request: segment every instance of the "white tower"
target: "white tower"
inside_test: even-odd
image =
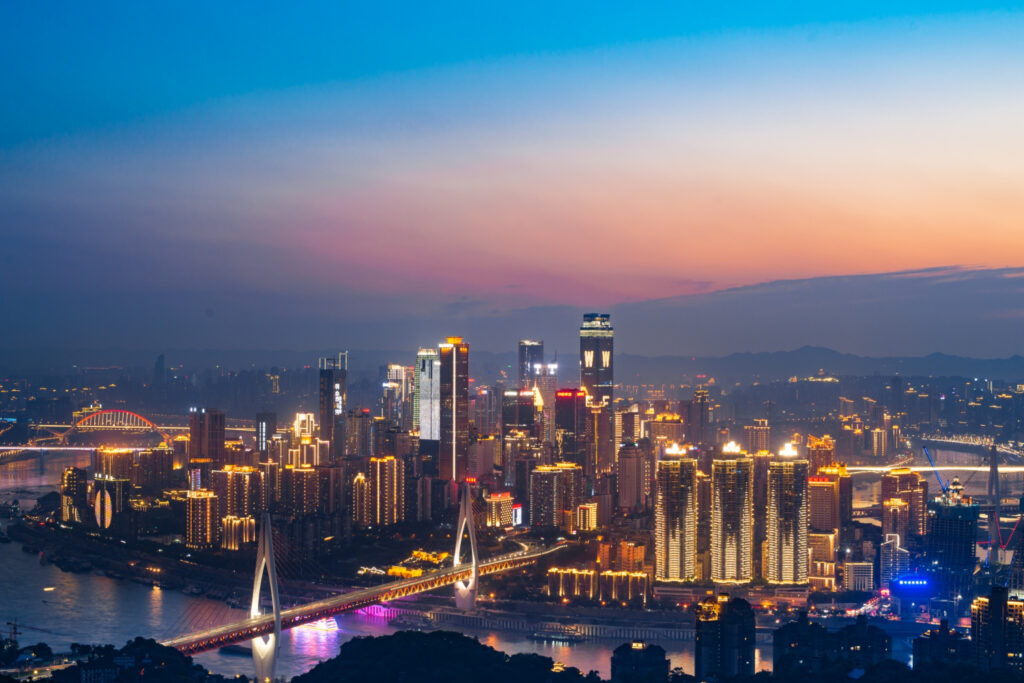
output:
[[[252,648],[256,679],[257,683],[269,683],[274,680],[276,660],[281,638],[281,614],[272,538],[272,531],[269,513],[264,513],[259,537],[256,567],[250,613],[250,618],[260,617],[260,591],[265,569],[268,577],[274,620],[274,628],[272,633],[266,636],[258,636],[252,640]]]
[[[455,583],[455,599],[457,609],[468,610],[474,609],[479,577],[478,554],[473,518],[471,486],[467,484],[462,484],[462,493],[453,562],[454,567],[462,566],[461,555],[461,548],[464,532],[468,532],[470,545],[471,567],[471,575],[468,582],[461,580]]]

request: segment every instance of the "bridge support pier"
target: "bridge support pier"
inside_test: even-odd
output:
[[[461,553],[464,532],[468,532],[470,547],[471,575],[468,581],[456,581],[455,586],[455,597],[456,607],[461,610],[472,610],[475,606],[479,577],[479,559],[473,517],[471,488],[469,484],[463,484],[461,494],[460,509],[457,527],[456,542],[453,560],[453,567],[462,566]]]
[[[256,679],[257,683],[269,683],[274,680],[277,654],[279,650],[281,635],[281,612],[272,538],[272,530],[269,513],[264,513],[259,534],[257,559],[250,613],[250,618],[260,616],[260,595],[264,570],[267,575],[274,619],[274,628],[271,634],[252,639],[252,649]]]

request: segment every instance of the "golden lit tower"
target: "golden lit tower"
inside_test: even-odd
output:
[[[440,422],[439,473],[440,479],[451,482],[460,483],[465,480],[469,442],[469,345],[460,337],[448,337],[446,342],[439,345],[440,365]]]
[[[613,375],[613,339],[614,333],[609,314],[593,313],[585,313],[580,330],[580,366],[581,372],[580,383],[587,391],[591,402],[612,405],[614,380]]]
[[[717,583],[750,581],[753,577],[753,466],[751,458],[716,459],[712,462],[711,521],[711,580]]]
[[[661,460],[657,462],[656,472],[655,521],[655,579],[660,580],[691,580],[696,578],[697,566],[697,464],[695,460],[687,458]]]
[[[768,476],[767,534],[768,548],[765,576],[770,583],[802,584],[808,581],[808,461],[799,458],[791,445],[787,445],[769,465]]]

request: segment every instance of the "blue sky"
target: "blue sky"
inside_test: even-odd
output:
[[[879,273],[957,266],[975,273],[1024,265],[1024,180],[1019,171],[1024,149],[1024,13],[1011,4],[900,3],[658,4],[626,8],[608,3],[425,4],[7,4],[0,16],[0,235],[5,241],[0,284],[17,304],[20,324],[5,346],[46,344],[56,335],[46,312],[71,292],[103,308],[103,324],[78,321],[82,343],[160,345],[324,347],[358,334],[363,344],[384,343],[396,322],[416,318],[421,329],[489,326],[480,320],[501,317],[514,340],[525,311],[562,311],[571,332],[577,311],[672,299],[684,310],[726,300],[734,287],[773,292],[774,281],[854,278]],[[286,333],[247,330],[244,343],[233,337],[262,301],[293,302]],[[900,287],[900,280],[883,279],[903,308],[885,308],[892,321],[935,307],[935,287]],[[796,348],[813,332],[780,324],[781,333],[749,342]],[[992,275],[1001,284],[985,308],[1014,311],[1015,281]],[[996,314],[999,338],[984,353],[1011,353],[1017,343],[1004,335],[1019,317]],[[721,316],[695,344],[715,348],[714,330],[736,337],[727,307],[715,304]],[[128,301],[158,301],[171,318],[156,324]],[[885,349],[887,341],[843,336],[851,351]],[[782,297],[758,305],[781,321],[791,312]],[[661,322],[636,320],[636,350]],[[915,345],[910,333],[892,341],[893,354]]]

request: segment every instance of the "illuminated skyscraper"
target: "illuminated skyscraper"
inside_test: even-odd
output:
[[[404,489],[403,470],[401,465],[394,456],[370,457],[369,467],[370,471],[369,484],[369,509],[368,513],[372,524],[379,526],[387,526],[395,524],[404,519]]]
[[[211,472],[211,488],[218,498],[219,504],[218,517],[233,516],[239,518],[249,517],[254,518],[263,512],[265,497],[263,472],[254,467],[226,465],[223,469]]]
[[[535,372],[534,368],[543,364],[544,348],[543,341],[524,339],[519,341],[518,350],[518,388],[523,389],[532,389],[533,379]]]
[[[277,429],[277,415],[273,412],[261,412],[256,415],[256,449],[264,461],[268,454],[268,445],[276,433]]]
[[[831,465],[835,460],[835,442],[830,436],[826,435],[820,438],[808,434],[806,447],[811,476],[818,474],[820,469]]]
[[[200,489],[188,491],[186,503],[186,532],[185,545],[191,549],[208,549],[213,547],[219,542],[220,534],[220,519],[218,515],[219,507],[217,497],[212,491]]]
[[[440,428],[439,451],[439,476],[441,480],[460,483],[465,479],[469,440],[469,345],[460,337],[448,337],[446,342],[439,345],[440,367]]]
[[[880,545],[879,561],[880,571],[880,588],[889,588],[891,583],[908,573],[910,566],[910,555],[908,551],[900,546],[900,536],[893,534],[886,534],[883,541]]]
[[[697,462],[688,458],[658,460],[656,468],[655,498],[655,580],[694,580],[697,575]]]
[[[821,533],[827,533],[839,530],[841,526],[840,513],[840,498],[839,481],[832,477],[817,475],[808,477],[809,517],[809,525],[812,530]]]
[[[95,519],[98,527],[102,530],[109,529],[113,532],[124,532],[125,513],[128,511],[131,486],[129,479],[100,474],[96,474],[93,481],[93,504]]]
[[[785,449],[769,464],[768,477],[767,533],[768,550],[765,576],[770,583],[802,584],[808,581],[808,461],[790,456]]]
[[[530,524],[534,526],[560,526],[565,510],[574,510],[581,500],[583,485],[583,474],[581,469],[576,463],[560,462],[553,465],[542,465],[534,467],[530,473]]]
[[[845,464],[837,463],[833,463],[832,465],[819,469],[818,476],[826,476],[837,483],[839,496],[839,518],[841,527],[849,523],[852,519],[852,503],[853,497],[852,480],[846,468]]]
[[[746,425],[744,428],[745,444],[746,450],[750,453],[755,453],[759,451],[770,451],[770,427],[767,419],[761,418],[756,418],[753,425]]]
[[[81,523],[88,518],[88,486],[86,470],[74,467],[67,467],[62,473],[60,494],[61,498],[61,521],[65,523]]]
[[[896,498],[902,499],[907,505],[908,523],[907,532],[916,535],[924,535],[927,530],[927,508],[928,490],[927,481],[917,472],[912,471],[908,468],[896,468],[890,470],[882,476],[881,487],[881,499],[883,504],[887,501]],[[906,538],[906,534],[901,534],[901,538]]]
[[[329,442],[332,460],[344,456],[345,430],[345,418],[347,407],[347,394],[346,390],[348,355],[347,351],[338,354],[337,358],[319,358],[319,437]]]
[[[609,314],[586,313],[580,331],[580,350],[581,386],[586,389],[592,403],[604,402],[610,406],[613,398],[614,379],[613,370],[613,330]]]
[[[882,502],[882,532],[883,536],[890,535],[896,535],[901,538],[907,538],[910,527],[909,511],[909,507],[906,501],[900,498],[891,498]]]
[[[505,390],[502,399],[502,428],[501,432],[503,437],[515,432],[529,436],[537,436],[537,396],[533,389]]]
[[[256,526],[255,519],[251,517],[243,517],[227,516],[221,519],[221,547],[225,550],[236,551],[253,544],[256,539]]]
[[[711,579],[717,583],[750,581],[753,577],[752,551],[753,547],[753,462],[748,458],[713,460],[712,465],[711,518]]]

